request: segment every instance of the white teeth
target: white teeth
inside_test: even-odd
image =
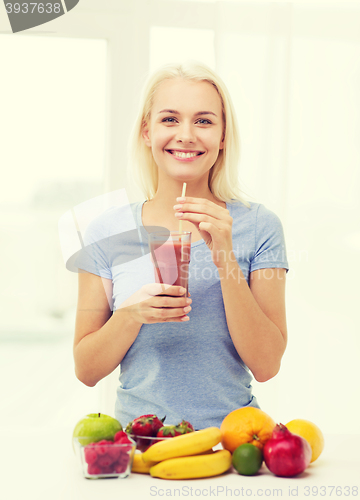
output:
[[[178,157],[183,158],[190,158],[198,155],[198,153],[186,153],[177,151],[173,151],[172,154]]]

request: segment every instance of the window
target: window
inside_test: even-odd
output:
[[[103,192],[104,163],[106,58],[107,48],[106,40],[32,36],[0,35],[0,51],[2,55],[2,75],[0,83],[0,103],[2,118],[0,128],[2,143],[0,157],[3,173],[0,185],[0,225],[3,243],[0,248],[2,285],[1,294],[2,313],[0,319],[0,337],[44,337],[73,333],[77,288],[75,275],[66,270],[62,258],[59,242],[57,223],[62,214],[76,205]]]

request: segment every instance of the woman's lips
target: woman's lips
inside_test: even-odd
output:
[[[172,155],[176,160],[186,162],[192,161],[204,154],[204,152],[198,151],[186,151],[170,150],[166,150],[166,152]]]

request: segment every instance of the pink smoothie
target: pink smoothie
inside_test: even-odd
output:
[[[153,247],[155,254],[155,279],[157,283],[172,284],[170,285],[183,286],[186,290],[186,295],[188,295],[188,272],[190,257],[191,245],[189,241],[181,241],[180,239],[172,241],[170,240],[162,244],[155,241]]]

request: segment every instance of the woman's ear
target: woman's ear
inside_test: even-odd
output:
[[[219,149],[222,150],[224,147],[225,140],[225,136],[224,134],[220,143]]]
[[[149,147],[151,147],[151,143],[149,131],[149,127],[147,123],[148,122],[144,122],[143,124],[142,131],[142,136],[146,145]]]

